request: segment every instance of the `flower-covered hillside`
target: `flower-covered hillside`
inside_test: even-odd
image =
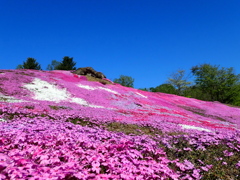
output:
[[[111,83],[107,84],[94,81],[88,81],[85,76],[79,76],[68,71],[5,70],[0,70],[0,179],[111,179],[235,179],[239,178],[240,164],[240,109],[227,106],[217,102],[206,102],[168,94],[147,92]]]

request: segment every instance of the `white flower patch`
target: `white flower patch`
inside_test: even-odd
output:
[[[57,102],[66,100],[71,102],[85,106],[97,108],[105,108],[102,106],[94,105],[90,105],[86,100],[79,98],[73,97],[72,98],[70,93],[65,90],[67,89],[60,89],[53,85],[47,82],[37,78],[36,77],[32,83],[33,84],[27,84],[23,86],[34,93],[34,99],[40,100],[53,101]],[[91,86],[84,86],[85,88]]]
[[[198,127],[187,125],[180,124],[181,127],[182,125],[182,128],[187,129],[194,129],[198,130],[203,131],[211,132],[211,130],[199,127]]]
[[[81,105],[88,106],[89,106],[88,102],[83,99],[79,98],[71,98],[71,100],[70,101]]]
[[[105,107],[97,105],[89,105],[89,107],[98,108],[105,108]]]
[[[97,105],[92,105],[88,103],[88,102],[83,99],[79,98],[71,98],[71,100],[70,101],[81,105],[95,108],[105,108],[105,107]]]
[[[78,84],[78,87],[83,88],[89,90],[95,90],[96,88],[86,85]]]
[[[35,78],[32,83],[33,84],[27,84],[23,86],[34,93],[34,99],[39,100],[54,101],[58,102],[63,100],[67,100],[70,96],[70,94],[64,89],[58,89],[56,86],[49,83],[40,79],[36,78]]]
[[[89,90],[93,90],[97,89],[97,88],[92,87],[88,85],[77,84],[79,85],[76,85],[81,88],[83,88]],[[115,94],[119,94],[119,93],[113,90],[106,88],[102,87],[98,87],[98,88],[99,89],[107,91]]]
[[[145,98],[147,98],[147,96],[145,96],[137,92],[135,93]]]
[[[6,120],[5,119],[1,119],[0,117],[0,122],[5,122]]]
[[[1,101],[6,102],[11,102],[9,103],[14,102],[25,102],[23,100],[19,100],[9,96],[6,96],[0,93],[0,103]]]
[[[115,94],[119,94],[119,93],[113,90],[107,88],[99,87],[99,89],[101,89]]]
[[[83,99],[79,98],[71,98],[70,102],[71,100],[71,102],[79,104],[85,106],[96,108],[105,108],[105,107],[97,105],[94,105],[88,104],[88,102]]]

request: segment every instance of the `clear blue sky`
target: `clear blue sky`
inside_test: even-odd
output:
[[[193,66],[205,63],[215,64],[224,67],[235,67],[236,73],[240,73],[240,0],[234,0],[114,0],[0,0],[0,69],[15,69],[18,64],[22,64],[28,57],[33,57],[40,63],[43,70],[54,60],[61,61],[64,56],[74,57],[74,61],[78,63],[76,67],[92,66],[95,70],[103,72],[111,81],[121,75],[127,75],[135,78],[134,88],[154,87],[164,83],[171,74],[179,69],[188,70]]]

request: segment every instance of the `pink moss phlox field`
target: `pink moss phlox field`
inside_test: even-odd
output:
[[[45,178],[60,179],[69,176],[81,178],[86,179],[93,176],[100,177],[104,174],[111,174],[110,178],[115,178],[119,179],[124,176],[128,176],[129,179],[133,179],[140,174],[141,179],[154,178],[170,178],[175,179],[179,176],[171,170],[168,166],[169,161],[166,157],[165,153],[162,149],[158,148],[155,142],[147,137],[143,136],[139,136],[133,137],[125,135],[121,133],[111,133],[107,131],[99,129],[93,129],[86,127],[76,126],[71,123],[41,119],[22,118],[20,123],[18,120],[11,123],[3,123],[0,130],[1,134],[0,140],[1,150],[0,156],[1,166],[1,176],[9,179],[20,178],[24,179]],[[154,157],[150,156],[154,153]]]
[[[229,158],[239,153],[240,149],[240,109],[232,107],[216,102],[207,102],[189,98],[161,93],[153,93],[125,87],[117,84],[101,84],[100,82],[88,81],[86,77],[73,74],[69,71],[7,70],[0,70],[0,179],[103,179],[200,179],[204,173],[210,170],[214,166],[198,160],[201,167],[197,167],[187,159],[180,161],[177,156],[173,159],[168,158],[165,148],[172,149],[178,153],[182,151],[191,152],[195,149],[205,151],[208,146],[214,146],[223,143],[230,149],[222,151],[222,156],[217,159],[224,157]],[[142,127],[150,127],[163,133],[157,136],[126,134],[107,130],[104,124],[123,123],[132,124]],[[93,127],[85,127],[69,122],[76,120],[88,121]],[[185,142],[189,147],[178,148],[178,144]],[[240,168],[240,160],[235,163],[235,168]]]

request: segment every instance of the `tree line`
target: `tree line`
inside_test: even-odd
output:
[[[60,62],[56,60],[52,60],[51,65],[50,63],[47,67],[47,70],[76,70],[76,66],[75,68],[76,62],[73,61],[73,57],[65,56],[64,56],[61,62]],[[41,66],[34,58],[30,57],[25,61],[24,60],[23,64],[18,65],[16,69],[29,69],[42,70],[41,67]]]
[[[47,67],[47,70],[76,70],[76,66],[75,68],[76,62],[73,61],[73,57],[65,56],[64,56],[61,62],[56,60],[52,60],[51,65],[50,63]],[[29,69],[42,70],[41,67],[41,66],[34,58],[30,57],[25,61],[24,60],[23,64],[18,65],[16,69]],[[113,80],[113,82],[120,84],[127,87],[133,87],[134,80],[132,77],[128,76],[120,75],[120,77]]]
[[[190,70],[191,74],[194,78],[194,82],[190,82],[188,76],[187,78],[185,74],[186,70],[179,70],[171,75],[167,80],[166,83],[160,84],[159,86],[147,88],[141,88],[141,90],[152,92],[160,92],[188,97],[208,101],[219,101],[219,102],[233,105],[240,106],[240,74],[236,74],[233,67],[229,68],[221,67],[218,65],[204,64],[193,66]],[[47,70],[76,70],[76,62],[73,61],[73,57],[64,56],[61,62],[54,60],[47,66]],[[41,65],[33,58],[29,58],[22,64],[17,66],[17,69],[32,69],[41,70]],[[112,81],[127,87],[134,87],[134,80],[131,76],[121,75]]]
[[[194,79],[191,83],[185,75],[185,70],[179,70],[171,75],[165,83],[155,87],[147,88],[143,88],[142,90],[153,92],[160,92],[194,98],[206,101],[218,101],[222,103],[240,106],[240,74],[236,74],[233,67],[229,68],[221,67],[218,65],[204,64],[194,66],[190,69],[191,73]]]

